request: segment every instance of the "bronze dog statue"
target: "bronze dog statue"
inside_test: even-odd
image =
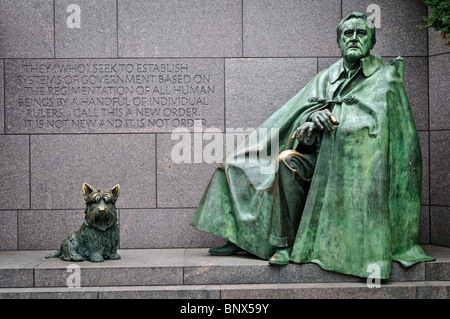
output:
[[[83,187],[83,192],[86,203],[85,218],[84,222],[80,228],[68,234],[64,239],[60,246],[59,250],[45,257],[50,258],[59,257],[64,260],[69,261],[80,261],[89,260],[92,262],[103,262],[105,258],[110,259],[121,259],[117,253],[117,249],[119,242],[119,229],[117,223],[117,214],[115,204],[120,192],[120,186],[117,185],[112,188],[105,191],[96,190],[84,182]]]

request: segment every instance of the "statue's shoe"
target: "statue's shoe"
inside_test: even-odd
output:
[[[224,246],[218,247],[214,247],[210,249],[209,248],[209,253],[213,255],[224,256],[233,255],[238,253],[244,251],[243,249],[232,243],[228,241]]]
[[[288,264],[290,259],[290,248],[281,248],[283,249],[278,249],[275,253],[269,260],[269,264],[274,265],[279,265],[283,266]]]

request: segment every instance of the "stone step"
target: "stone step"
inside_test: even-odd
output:
[[[12,288],[0,288],[0,299],[450,299],[450,283],[446,281],[415,281],[413,282],[402,282],[382,283],[379,288],[370,288],[364,283],[347,282],[331,283],[286,283],[262,284],[214,285],[183,285],[161,286],[119,286],[97,287],[82,287],[78,288],[56,287]]]
[[[74,296],[84,295],[98,298],[113,294],[126,295],[146,295],[159,294],[187,296],[199,293],[203,296],[224,297],[232,293],[238,295],[239,290],[250,296],[254,292],[268,294],[275,293],[279,290],[288,294],[298,290],[294,295],[306,295],[310,292],[325,295],[340,292],[339,287],[352,291],[366,290],[379,294],[381,290],[367,289],[366,279],[327,271],[314,264],[292,264],[282,267],[270,265],[265,261],[248,254],[243,254],[232,256],[210,256],[205,248],[196,248],[194,249],[127,249],[119,250],[122,260],[108,260],[102,263],[83,262],[79,263],[66,262],[57,258],[49,259],[43,258],[51,251],[0,251],[0,287],[2,296],[13,294],[50,295],[59,293]],[[417,296],[417,288],[423,294],[427,291],[437,291],[441,294],[447,293],[450,285],[450,248],[434,246],[422,246],[429,256],[435,257],[436,261],[418,264],[406,270],[394,261],[390,279],[382,282],[382,287],[387,287],[389,291],[401,291],[404,296]],[[74,284],[67,280],[79,275],[80,288],[72,290],[67,286]]]

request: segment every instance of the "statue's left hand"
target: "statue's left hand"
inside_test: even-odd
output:
[[[296,138],[300,141],[306,141],[308,142],[312,135],[314,130],[318,130],[318,129],[317,125],[313,122],[307,122],[303,124],[294,132],[292,138]],[[305,132],[306,134],[306,140],[305,137]]]

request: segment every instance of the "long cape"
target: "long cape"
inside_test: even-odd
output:
[[[431,260],[417,244],[418,228],[420,215],[422,170],[419,140],[401,76],[396,67],[383,63],[379,57],[369,56],[361,61],[364,79],[350,89],[334,97],[343,68],[343,59],[318,74],[297,94],[270,117],[245,141],[232,152],[216,170],[200,202],[191,224],[198,229],[225,238],[251,253],[264,259],[269,259],[276,250],[269,240],[272,218],[275,210],[280,209],[279,190],[276,186],[276,173],[267,168],[273,166],[280,151],[300,147],[297,140],[291,139],[293,132],[306,121],[312,112],[323,107],[330,100],[337,101],[332,112],[341,123],[331,134],[323,133],[320,151],[305,206],[301,219],[290,260],[300,263],[315,262],[325,269],[368,278],[375,268],[378,278],[389,278],[392,259],[407,267],[419,262]],[[274,132],[278,141],[274,143]],[[260,134],[266,130],[269,134]]]

